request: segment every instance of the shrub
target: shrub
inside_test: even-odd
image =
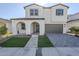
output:
[[[69,32],[74,33],[75,31],[75,27],[72,27],[68,29],[71,31]]]
[[[0,26],[0,34],[2,35],[6,33],[7,31],[7,30],[6,26],[2,26],[1,28]]]
[[[69,29],[71,33],[73,33],[77,36],[79,33],[79,27],[72,27]]]

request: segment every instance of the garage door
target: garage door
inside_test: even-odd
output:
[[[63,33],[63,24],[46,24],[45,27],[45,32],[48,33]]]

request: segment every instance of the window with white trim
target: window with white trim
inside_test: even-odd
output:
[[[56,9],[56,16],[63,16],[64,12],[64,9]]]
[[[30,16],[38,16],[38,9],[30,9]]]

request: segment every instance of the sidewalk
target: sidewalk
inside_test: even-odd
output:
[[[79,47],[52,47],[50,48],[42,48],[42,56],[79,56]]]
[[[36,52],[37,48],[0,48],[0,56],[79,56],[79,47],[51,47],[47,48],[40,48],[38,49],[42,49],[37,52],[39,53]],[[40,53],[41,51],[41,55]],[[37,54],[36,55],[36,53],[37,53]]]

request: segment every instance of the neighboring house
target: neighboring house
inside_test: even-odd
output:
[[[4,23],[8,25],[6,25],[8,29],[8,31],[10,31],[15,35],[19,34],[23,34],[30,35],[34,33],[38,33],[40,35],[44,35],[46,33],[66,33],[67,31],[67,14],[68,16],[67,12],[69,7],[65,5],[61,4],[59,4],[49,7],[44,7],[37,4],[31,4],[29,5],[24,7],[25,13],[25,18],[13,18],[9,20],[8,19],[8,23],[7,20],[5,20],[6,22]],[[1,23],[1,19],[0,21]]]
[[[76,27],[75,26],[79,27],[79,13],[76,13],[72,15],[69,15],[68,19],[67,26],[68,29],[72,27]]]
[[[7,20],[7,19],[0,18],[0,28],[2,26],[6,26],[7,27],[7,31],[10,32],[11,32],[11,22],[12,24],[11,20]]]

